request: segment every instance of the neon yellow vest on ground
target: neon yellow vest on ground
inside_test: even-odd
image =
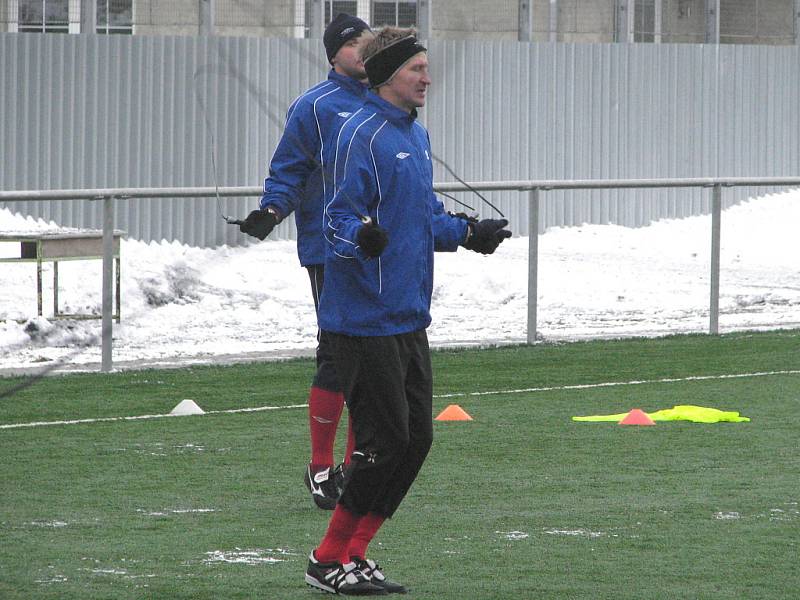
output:
[[[676,421],[680,420],[701,423],[734,422],[750,422],[749,418],[741,416],[737,411],[722,411],[717,409],[691,405],[677,405],[670,409],[665,409],[654,412],[647,413],[650,418],[655,421]],[[617,422],[623,419],[628,413],[621,413],[612,415],[574,416],[571,420],[583,422]]]

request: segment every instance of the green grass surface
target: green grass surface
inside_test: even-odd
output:
[[[536,391],[526,389],[800,369],[800,331],[718,336],[695,336],[434,353],[435,394],[466,394],[435,399],[434,413],[456,402],[475,418],[472,422],[436,423],[434,447],[408,499],[371,545],[371,553],[391,576],[412,588],[410,598],[437,600],[625,598],[797,598],[800,582],[797,566],[800,510],[797,412],[800,407],[800,375],[793,373]],[[270,411],[0,430],[0,598],[308,599],[325,597],[302,582],[307,555],[324,533],[329,514],[314,508],[301,481],[308,450],[307,415],[303,408]],[[181,399],[192,398],[206,410],[303,404],[313,369],[311,360],[281,363],[49,377],[0,403],[0,424],[168,413]],[[739,424],[660,423],[654,427],[622,427],[612,423],[574,423],[570,416],[668,408],[680,403],[740,411],[753,421]],[[230,560],[251,558],[251,564],[213,560],[224,554]],[[0,393],[20,381],[0,380]]]

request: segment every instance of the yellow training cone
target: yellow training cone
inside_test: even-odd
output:
[[[434,419],[438,421],[470,421],[474,419],[467,413],[457,404],[450,404]]]

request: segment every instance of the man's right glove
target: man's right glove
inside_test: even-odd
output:
[[[278,218],[277,213],[270,209],[264,210],[259,209],[251,212],[244,221],[239,226],[241,232],[257,238],[263,241],[273,229],[278,222]]]
[[[485,255],[492,254],[503,240],[512,236],[512,232],[503,228],[508,225],[507,219],[485,219],[475,223],[469,223],[468,226],[470,230],[467,239],[464,244],[465,248]]]
[[[371,222],[362,226],[358,231],[356,239],[361,250],[368,256],[374,258],[379,257],[387,245],[389,240],[387,232],[373,222]]]

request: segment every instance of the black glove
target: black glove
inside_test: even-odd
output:
[[[503,228],[508,225],[507,219],[485,219],[475,223],[469,223],[470,232],[466,241],[463,246],[470,250],[484,254],[492,254],[503,240],[512,236],[512,232]]]
[[[386,231],[371,221],[370,223],[364,225],[358,230],[357,237],[358,244],[362,251],[368,256],[374,258],[380,256],[388,243],[389,239]]]
[[[241,232],[263,240],[268,236],[278,222],[278,218],[276,214],[267,210],[253,210],[239,226]]]

